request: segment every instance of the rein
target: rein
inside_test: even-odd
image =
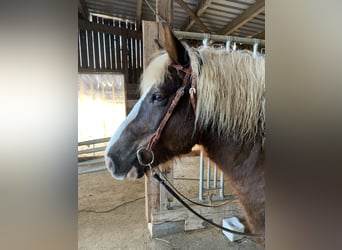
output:
[[[194,112],[196,112],[196,101],[195,97],[196,91],[196,77],[192,73],[191,67],[185,68],[182,66],[173,64],[172,67],[179,71],[183,71],[185,74],[181,87],[177,90],[176,95],[172,101],[170,106],[168,110],[155,133],[152,136],[149,142],[145,148],[141,148],[137,150],[137,157],[140,164],[145,167],[149,167],[152,172],[152,176],[162,185],[164,186],[167,191],[171,194],[184,206],[201,219],[214,226],[220,228],[220,229],[234,234],[251,237],[264,237],[264,234],[260,234],[244,233],[236,231],[226,228],[207,219],[198,213],[193,209],[185,202],[181,198],[170,186],[166,184],[164,180],[154,171],[152,165],[154,161],[154,157],[153,148],[158,141],[165,126],[172,114],[180,99],[184,94],[184,90],[188,83],[189,78],[191,77],[191,85],[189,91],[191,105],[192,105]],[[143,153],[148,153],[152,156],[150,162],[144,162],[143,157]]]
[[[201,215],[193,209],[185,202],[184,202],[178,194],[171,188],[166,184],[164,180],[160,178],[160,177],[156,172],[152,171],[153,172],[152,176],[162,185],[163,185],[166,190],[171,194],[184,206],[194,214],[201,219],[210,224],[222,230],[238,235],[246,236],[248,237],[263,238],[264,236],[264,234],[260,234],[246,233],[240,232],[226,228],[207,219]]]

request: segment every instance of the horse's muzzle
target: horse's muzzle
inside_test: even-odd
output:
[[[114,162],[113,161],[110,157],[106,156],[105,159],[106,167],[107,169],[115,179],[122,180],[126,178],[126,172],[125,174],[123,173],[118,173],[117,167],[116,167]]]
[[[105,159],[106,167],[113,177],[114,178],[118,180],[122,180],[126,178],[135,179],[140,178],[144,176],[144,169],[135,167],[134,165],[131,165],[130,168],[122,169],[115,165],[114,161],[108,156],[106,156]]]
[[[108,171],[113,172],[114,166],[114,164],[111,158],[107,157],[105,157],[105,161],[106,165]]]

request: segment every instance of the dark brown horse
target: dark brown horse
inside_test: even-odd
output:
[[[180,101],[173,105],[174,109],[163,129],[159,134],[160,138],[149,145],[154,154],[153,167],[172,158],[189,152],[195,144],[201,144],[209,156],[229,178],[246,213],[247,222],[251,232],[256,233],[264,233],[264,225],[265,211],[264,206],[265,198],[264,189],[265,185],[264,174],[264,89],[265,85],[264,70],[264,58],[247,51],[234,51],[230,52],[221,49],[205,48],[194,49],[182,44],[167,27],[163,27],[165,52],[156,57],[145,70],[141,85],[142,96],[121,126],[110,140],[105,153],[106,164],[113,177],[117,179],[132,178],[141,178],[149,168],[141,165],[137,157],[137,151],[141,148],[146,148],[172,104],[177,92],[184,89],[184,94],[177,97]],[[144,150],[141,156],[147,161],[151,160],[148,151]],[[190,87],[195,98],[196,103],[192,104],[189,92]]]

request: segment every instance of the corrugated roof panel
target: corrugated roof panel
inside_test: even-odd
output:
[[[214,17],[218,16],[230,18],[236,18],[237,15],[234,13],[230,13],[225,10],[221,9],[222,10],[209,9],[208,8],[204,14],[200,16],[200,18],[204,17],[208,17],[212,19],[216,19]]]
[[[220,0],[214,0],[213,3],[214,4],[224,6],[227,8],[228,7],[239,9],[241,9],[243,10],[247,8],[255,2],[255,0],[249,1],[238,1]]]
[[[213,0],[199,18],[209,29],[212,33],[216,33],[240,15],[247,9],[254,4],[257,0]],[[136,8],[137,0],[85,0],[85,4],[89,11],[95,13],[127,19],[132,21],[136,20]],[[265,12],[263,11],[234,32],[231,35],[248,36],[252,36],[263,31],[265,26]],[[178,5],[178,2],[174,1],[173,21],[175,30],[181,30],[188,22],[189,16],[185,10]],[[156,20],[154,12],[156,4],[156,0],[142,0],[142,20],[147,20],[152,21]],[[194,13],[198,9],[198,5],[203,1],[200,0],[183,0]],[[194,32],[203,32],[201,28],[194,22],[189,31]]]
[[[221,9],[228,10],[233,13],[241,13],[247,8],[242,8],[229,5],[224,5],[220,3],[213,2],[210,6],[209,8],[217,9]]]

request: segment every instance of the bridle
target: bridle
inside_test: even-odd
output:
[[[185,73],[182,84],[178,89],[175,96],[172,101],[165,115],[159,125],[157,129],[150,139],[146,147],[147,148],[142,147],[137,150],[137,157],[140,165],[152,169],[152,165],[154,161],[154,157],[153,148],[160,138],[162,132],[166,124],[170,118],[181,97],[184,95],[184,89],[187,87],[189,79],[191,78],[191,86],[189,90],[191,104],[195,113],[196,107],[196,101],[195,97],[196,91],[196,77],[192,73],[192,67],[185,67],[181,65],[177,64],[170,65],[175,68],[177,71],[181,71]],[[148,154],[151,156],[149,162],[144,162],[142,155],[144,154]]]
[[[166,124],[170,118],[181,97],[184,95],[184,90],[187,86],[190,78],[191,78],[191,85],[189,91],[191,105],[192,105],[194,112],[196,112],[196,77],[193,75],[191,66],[187,67],[177,64],[170,65],[178,71],[183,71],[185,74],[182,85],[178,89],[175,96],[170,105],[167,112],[161,122],[155,133],[151,137],[146,147],[147,148],[141,148],[137,150],[137,157],[140,165],[147,167],[151,170],[153,177],[162,185],[183,205],[193,213],[200,218],[210,224],[223,230],[234,234],[251,237],[258,237],[256,238],[264,237],[264,234],[260,234],[244,233],[236,231],[226,228],[207,219],[198,213],[193,209],[185,202],[181,198],[159,175],[154,171],[152,165],[154,163],[154,159],[153,146],[157,143]],[[144,162],[142,154],[150,154],[150,158],[149,162]]]
[[[196,91],[195,85],[196,87],[196,77],[192,74],[192,70],[191,67],[186,68],[180,65],[173,64],[172,67],[179,71],[183,71],[185,74],[182,85],[180,86],[176,92],[176,95],[172,101],[170,106],[168,110],[155,133],[152,136],[146,148],[147,151],[152,151],[153,148],[159,139],[162,132],[165,126],[172,114],[180,99],[184,94],[184,89],[187,87],[189,78],[191,78],[191,86],[189,90],[191,104],[195,113],[196,107],[196,101],[195,97]]]

